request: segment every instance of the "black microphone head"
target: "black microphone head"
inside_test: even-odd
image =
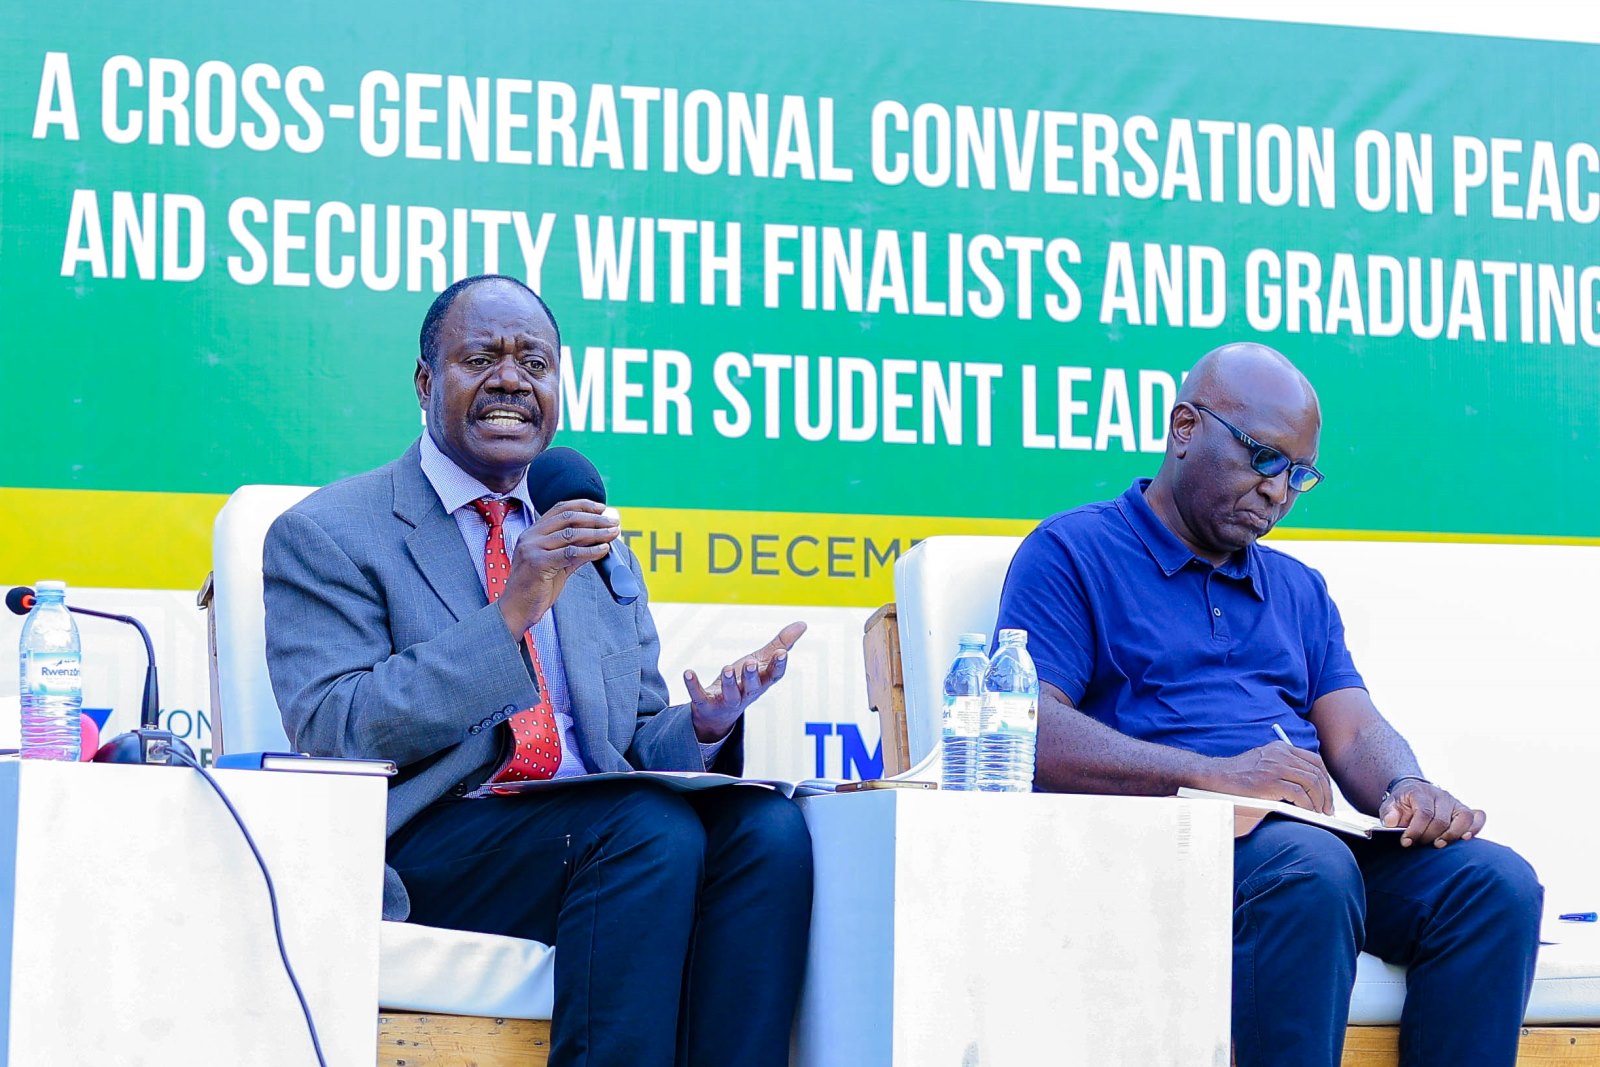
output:
[[[580,499],[589,500],[604,504],[606,500],[606,491],[598,470],[585,456],[571,448],[559,446],[547,449],[534,459],[527,473],[528,488],[536,510],[542,515],[559,502]]]
[[[11,588],[7,593],[5,600],[7,607],[14,613],[20,615],[27,615],[31,610],[35,601],[35,593],[33,589],[23,586]]]

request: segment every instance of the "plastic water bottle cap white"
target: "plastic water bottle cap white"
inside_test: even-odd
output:
[[[65,582],[60,580],[42,580],[35,583],[35,588],[37,592],[65,593],[67,587]]]

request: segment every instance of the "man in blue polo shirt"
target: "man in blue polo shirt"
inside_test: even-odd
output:
[[[1376,710],[1346,647],[1340,615],[1317,571],[1258,542],[1321,477],[1315,466],[1322,417],[1312,386],[1282,355],[1262,345],[1236,343],[1206,354],[1189,374],[1172,413],[1166,456],[1154,479],[1141,479],[1115,500],[1084,506],[1046,519],[1022,544],[1007,575],[996,627],[1026,628],[1041,682],[1037,788],[1046,791],[1164,795],[1186,786],[1274,799],[1331,812],[1334,782],[1354,805],[1406,831],[1374,841],[1352,840],[1293,820],[1269,819],[1235,845],[1233,1038],[1239,1067],[1338,1067],[1359,950],[1409,966],[1401,1032],[1402,1065],[1512,1066],[1534,967],[1542,891],[1529,865],[1509,849],[1476,838],[1485,816],[1424,777],[1409,746]]]

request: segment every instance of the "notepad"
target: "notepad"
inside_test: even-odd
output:
[[[216,757],[215,766],[221,769],[245,769],[310,773],[356,774],[392,776],[398,772],[394,761],[378,759],[316,757],[301,753],[251,751],[238,753],[229,753]]]
[[[1346,835],[1371,839],[1377,833],[1401,833],[1405,827],[1386,827],[1376,818],[1357,812],[1344,812],[1330,816],[1285,802],[1185,787],[1181,787],[1176,791],[1179,798],[1220,800],[1230,802],[1237,808],[1288,817]]]

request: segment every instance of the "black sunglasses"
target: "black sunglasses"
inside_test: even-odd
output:
[[[1253,470],[1266,477],[1273,477],[1288,470],[1288,487],[1297,492],[1307,492],[1323,480],[1323,475],[1315,468],[1307,464],[1294,462],[1280,450],[1256,440],[1204,405],[1192,403],[1193,407],[1217,420],[1237,439],[1251,451],[1250,463]]]

